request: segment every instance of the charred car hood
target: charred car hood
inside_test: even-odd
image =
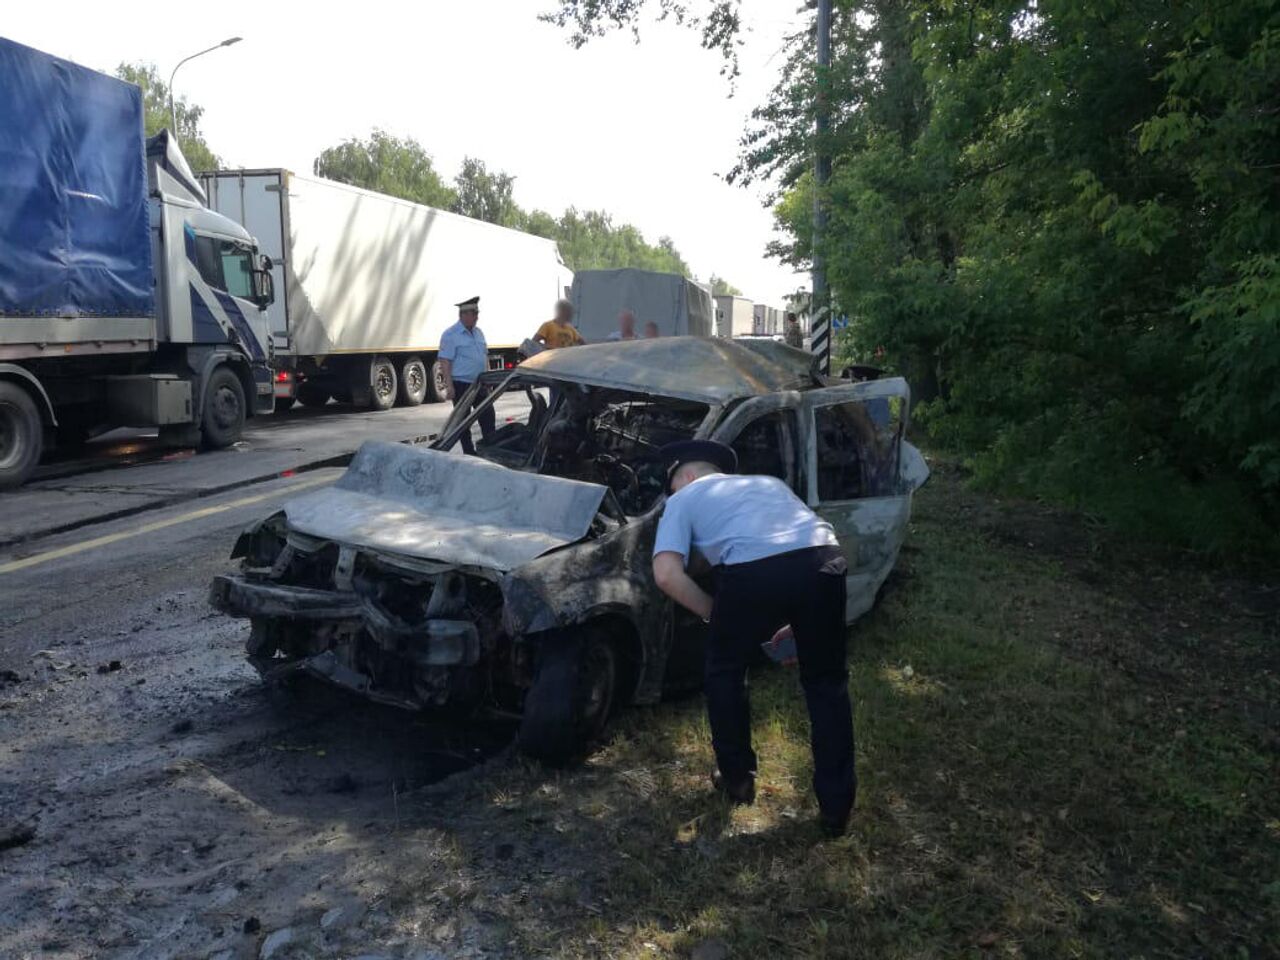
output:
[[[394,555],[509,571],[555,548],[585,537],[607,491],[600,485],[516,471],[477,458],[395,443],[370,441],[363,444],[336,485],[290,500],[284,507],[289,530],[345,545]]]

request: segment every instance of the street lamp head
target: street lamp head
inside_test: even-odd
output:
[[[219,45],[225,47],[230,46],[241,41],[243,39],[237,36],[225,40]]]

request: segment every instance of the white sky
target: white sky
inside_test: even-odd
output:
[[[8,4],[0,31],[11,39],[108,72],[122,61],[153,61],[165,78],[180,58],[232,35],[244,40],[183,65],[174,82],[177,93],[204,107],[205,137],[229,167],[284,167],[306,173],[322,148],[378,128],[420,140],[446,178],[452,178],[465,154],[516,175],[515,201],[559,214],[564,208],[601,209],[640,228],[650,242],[669,234],[699,279],[721,274],[753,300],[774,304],[809,280],[763,255],[773,231],[771,214],[761,204],[762,188],[731,187],[720,179],[737,161],[738,142],[751,108],[763,102],[783,66],[782,39],[801,25],[800,0],[744,0],[744,23],[748,26],[736,94],[731,100],[718,53],[701,50],[696,33],[667,24],[646,23],[638,46],[627,32],[600,38],[575,51],[567,43],[568,32],[537,21],[553,0],[425,0],[401,4],[371,0],[352,5],[292,2],[212,6],[143,0],[62,0],[56,3]]]

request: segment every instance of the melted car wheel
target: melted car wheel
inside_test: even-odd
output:
[[[544,639],[536,647],[536,676],[526,696],[519,734],[519,746],[523,752],[549,765],[564,765],[581,758],[591,743],[602,734],[615,708],[618,688],[619,666],[615,647],[601,632],[589,627]]]

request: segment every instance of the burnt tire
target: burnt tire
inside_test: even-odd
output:
[[[203,446],[212,449],[226,448],[240,439],[246,416],[244,388],[235,372],[225,365],[214,369],[205,390],[204,403],[201,420],[201,431]]]
[[[526,695],[517,743],[522,752],[550,766],[564,766],[581,759],[592,743],[601,737],[616,708],[619,688],[620,664],[616,648],[600,630],[584,628],[545,638],[536,648],[536,672],[534,680]]]
[[[404,406],[412,406],[421,405],[428,394],[428,375],[426,367],[422,360],[416,356],[411,356],[403,361],[400,367],[397,400],[398,404]]]
[[[329,402],[330,396],[329,390],[316,383],[304,382],[298,385],[296,389],[297,400],[305,407],[314,408],[323,407]]]
[[[0,489],[16,487],[24,483],[34,471],[42,455],[44,442],[43,427],[39,411],[31,395],[22,387],[10,381],[0,381]]]

